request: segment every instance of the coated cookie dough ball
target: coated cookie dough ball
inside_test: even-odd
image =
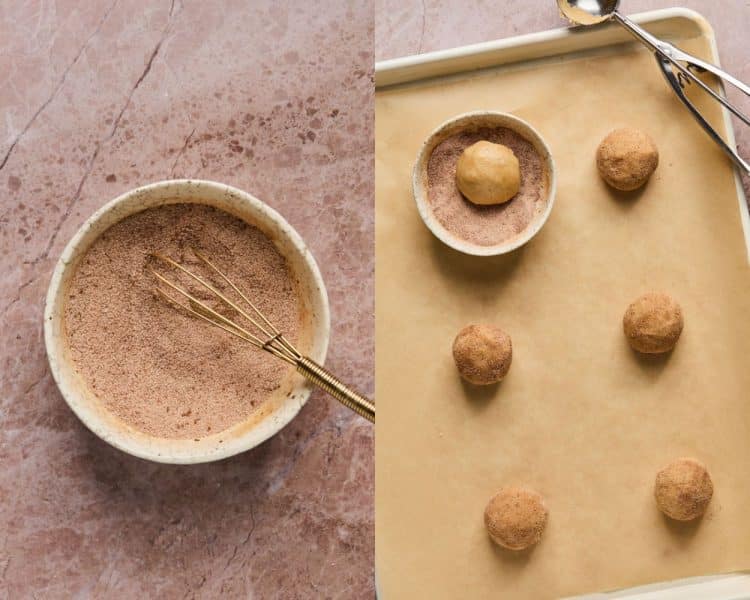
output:
[[[511,338],[501,329],[493,325],[473,324],[465,327],[459,332],[454,341],[452,349],[454,360],[461,376],[471,383],[479,385],[488,385],[496,383],[502,380],[508,372],[512,361],[512,347]]]
[[[511,149],[503,145],[485,141],[478,141],[465,149],[457,161],[456,180],[458,188],[467,199],[476,204],[483,205],[501,204],[508,201],[516,195],[520,188],[520,166],[517,158]]]
[[[642,131],[632,128],[615,129],[603,139],[597,150],[596,161],[599,172],[603,179],[611,186],[619,190],[626,191],[634,190],[644,185],[658,166],[659,157],[658,150],[650,137]]]
[[[485,509],[484,520],[486,528],[493,542],[505,548],[512,550],[523,550],[532,546],[539,542],[548,519],[548,513],[541,495],[533,490],[519,487],[511,487],[503,489],[491,498]]]
[[[713,485],[709,474],[705,466],[697,460],[690,458],[680,458],[667,466],[657,474],[655,486],[655,497],[658,507],[664,514],[673,519],[683,521],[692,520],[704,514],[713,495]]]
[[[638,352],[649,354],[655,354],[667,352],[673,349],[679,338],[684,326],[683,314],[680,306],[672,297],[664,293],[647,293],[634,301],[626,310],[623,320],[623,327],[625,335],[631,347]]]

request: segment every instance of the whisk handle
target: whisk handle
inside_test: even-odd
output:
[[[375,423],[375,407],[372,402],[362,395],[347,386],[325,368],[309,358],[303,357],[297,360],[297,371],[316,386],[326,391],[344,405],[371,422]]]

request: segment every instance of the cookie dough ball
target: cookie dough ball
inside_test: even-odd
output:
[[[709,474],[705,466],[697,460],[690,458],[680,458],[667,466],[657,474],[655,486],[655,497],[658,507],[664,514],[673,519],[683,521],[692,520],[704,514],[713,495],[713,485]]]
[[[632,128],[615,129],[603,139],[597,150],[596,161],[599,172],[603,179],[611,186],[619,190],[626,191],[634,190],[644,185],[658,166],[659,155],[658,150],[650,137],[642,131]]]
[[[547,522],[548,513],[541,495],[533,490],[519,487],[509,487],[502,490],[491,498],[485,509],[484,516],[485,525],[491,538],[496,544],[511,550],[523,550],[536,544],[540,539]]]
[[[485,141],[478,141],[465,149],[457,161],[456,179],[457,185],[460,191],[467,199],[476,204],[483,205],[501,204],[508,201],[516,195],[520,188],[520,166],[517,158],[511,149],[506,146]]]
[[[664,293],[647,293],[634,301],[626,310],[623,320],[623,327],[625,335],[631,347],[638,352],[649,354],[657,354],[667,352],[673,349],[679,338],[684,325],[683,314],[680,306],[672,297]]]
[[[471,383],[479,385],[488,385],[496,383],[502,380],[508,372],[512,361],[512,345],[510,336],[496,326],[481,324],[473,324],[465,327],[459,332],[454,341],[452,349],[454,360],[461,376]]]

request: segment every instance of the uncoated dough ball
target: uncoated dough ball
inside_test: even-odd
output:
[[[520,188],[520,166],[517,158],[511,149],[503,145],[485,141],[478,141],[465,149],[457,161],[456,180],[458,188],[467,199],[476,204],[483,205],[501,204],[508,201],[516,195]]]
[[[596,158],[597,166],[600,174],[607,183],[618,190],[629,191],[639,188],[645,184],[658,166],[659,156],[657,147],[647,134],[637,129],[631,128],[621,128],[613,131],[605,137],[598,147]]]
[[[655,354],[667,352],[673,349],[681,334],[684,325],[683,314],[680,306],[670,295],[663,293],[647,293],[634,301],[625,312],[623,319],[623,327],[625,335],[631,347],[638,352],[649,354]]]
[[[496,383],[502,380],[509,370],[512,360],[512,344],[510,336],[496,326],[481,324],[472,324],[463,328],[455,338],[452,349],[454,360],[461,376],[471,383],[479,385],[488,385]]]
[[[484,511],[484,520],[486,528],[491,538],[496,544],[511,550],[523,550],[536,544],[540,540],[548,518],[548,513],[541,495],[533,490],[519,487],[511,487],[503,489],[491,498]]]
[[[694,519],[704,514],[713,495],[713,485],[709,474],[705,466],[697,460],[690,458],[680,458],[667,466],[657,474],[655,485],[655,499],[660,510],[669,517],[676,520],[685,521]]]

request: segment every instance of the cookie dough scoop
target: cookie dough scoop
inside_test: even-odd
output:
[[[745,96],[750,96],[750,87],[716,66],[679,49],[670,43],[656,37],[618,11],[620,0],[557,0],[558,7],[562,15],[573,23],[586,26],[594,25],[610,20],[620,25],[654,54],[657,64],[670,87],[713,141],[726,153],[733,162],[747,173],[750,173],[750,163],[744,160],[734,148],[724,140],[685,93],[686,84],[693,83],[730,111],[747,125],[750,125],[750,118],[737,107],[701,79],[697,74],[708,72],[739,89]]]

